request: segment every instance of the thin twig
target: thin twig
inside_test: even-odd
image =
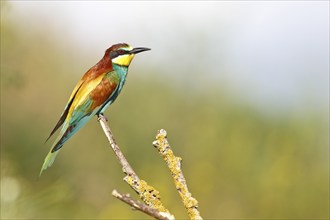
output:
[[[115,140],[110,128],[107,123],[107,119],[104,115],[100,114],[99,116],[98,114],[98,119],[107,138],[110,144],[110,145],[115,153],[116,156],[122,167],[124,173],[132,178],[136,181],[140,181],[139,177],[136,174],[130,165],[121,151]]]
[[[128,162],[117,144],[111,131],[109,126],[108,126],[106,117],[102,114],[98,114],[98,119],[105,134],[118,160],[122,166],[123,171],[126,175],[124,179],[134,190],[139,196],[145,204],[161,213],[166,213],[166,216],[171,216],[170,219],[174,219],[174,216],[170,214],[170,212],[165,208],[160,199],[159,193],[156,189],[149,185],[148,185],[146,181],[140,179],[134,171]]]
[[[161,155],[166,162],[169,169],[174,180],[175,185],[179,193],[190,218],[191,219],[197,219],[201,220],[202,218],[198,209],[198,202],[192,195],[189,191],[188,187],[181,168],[181,163],[182,159],[180,157],[176,157],[171,149],[167,139],[167,135],[166,130],[162,129],[157,132],[156,139],[153,144],[158,150]]]
[[[113,196],[124,202],[137,210],[141,211],[150,216],[160,220],[170,220],[171,218],[170,216],[168,217],[167,218],[166,213],[162,213],[155,209],[150,207],[143,203],[132,199],[129,194],[122,194],[117,191],[118,190],[113,190],[112,193]]]

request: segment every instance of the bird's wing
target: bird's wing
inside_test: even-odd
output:
[[[120,79],[118,75],[115,71],[110,72],[99,75],[97,78],[88,81],[88,83],[83,83],[73,98],[71,105],[68,111],[66,119],[64,121],[64,125],[60,133],[59,138],[55,143],[51,151],[54,152],[61,148],[65,141],[67,140],[83,126],[92,117],[97,113],[101,106],[111,98],[113,94],[115,94],[119,84]]]
[[[77,84],[74,89],[61,115],[59,120],[50,134],[46,140],[46,143],[49,139],[63,123],[65,121],[65,117],[66,118],[71,105],[77,92],[80,88],[84,81],[82,78]]]
[[[103,71],[100,73],[90,69],[78,83],[73,91],[69,100],[59,121],[56,125],[50,136],[63,124],[60,134],[54,143],[50,151],[47,155],[41,168],[39,176],[41,175],[42,171],[51,166],[59,150],[67,140],[89,121],[107,102],[111,100],[113,95],[116,94],[119,86],[120,76],[114,71]]]
[[[103,76],[107,74],[109,72],[105,71],[101,72],[101,74],[100,75],[98,67],[96,64],[95,66],[89,69],[80,80],[77,84],[72,92],[68,102],[67,103],[61,115],[59,120],[50,134],[46,140],[47,141],[57,130],[64,122],[67,117],[68,114],[72,104],[74,100],[77,100],[76,96],[81,90],[85,91],[93,88],[92,86],[96,84],[96,85],[102,80]],[[89,89],[86,89],[86,84],[88,88]],[[86,92],[82,93],[86,95]],[[79,101],[82,98],[78,98]],[[87,92],[88,95],[88,91]]]

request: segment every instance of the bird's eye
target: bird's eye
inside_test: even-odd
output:
[[[119,50],[117,51],[119,55],[121,55],[126,54],[126,51],[124,50]]]
[[[114,51],[110,52],[110,58],[113,59],[119,56],[124,55],[128,53],[126,50],[119,49],[119,50]]]

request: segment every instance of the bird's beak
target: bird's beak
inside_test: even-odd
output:
[[[148,48],[138,47],[139,48],[135,48],[129,52],[131,53],[129,54],[135,54],[145,51],[152,50]]]

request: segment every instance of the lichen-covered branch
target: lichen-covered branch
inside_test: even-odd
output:
[[[141,211],[150,216],[160,220],[170,220],[172,216],[167,216],[167,213],[163,213],[139,201],[133,200],[130,196],[129,194],[122,194],[117,191],[118,190],[113,190],[112,193],[113,196],[124,202],[137,210]]]
[[[103,114],[99,114],[98,119],[105,134],[116,156],[122,167],[123,171],[126,175],[124,179],[134,190],[137,193],[144,203],[161,213],[167,213],[166,217],[171,215],[173,220],[174,218],[164,206],[161,202],[159,192],[151,186],[147,184],[144,180],[140,180],[140,179],[134,171],[122,153],[118,145],[117,145],[113,135],[107,123],[107,119]]]
[[[158,150],[161,155],[166,162],[169,169],[174,180],[175,185],[179,193],[190,218],[191,219],[202,219],[202,218],[198,209],[198,202],[192,195],[189,191],[187,185],[186,181],[183,175],[181,168],[181,163],[182,159],[180,157],[176,157],[171,149],[167,139],[167,135],[166,130],[162,129],[157,132],[156,139],[153,144]]]

